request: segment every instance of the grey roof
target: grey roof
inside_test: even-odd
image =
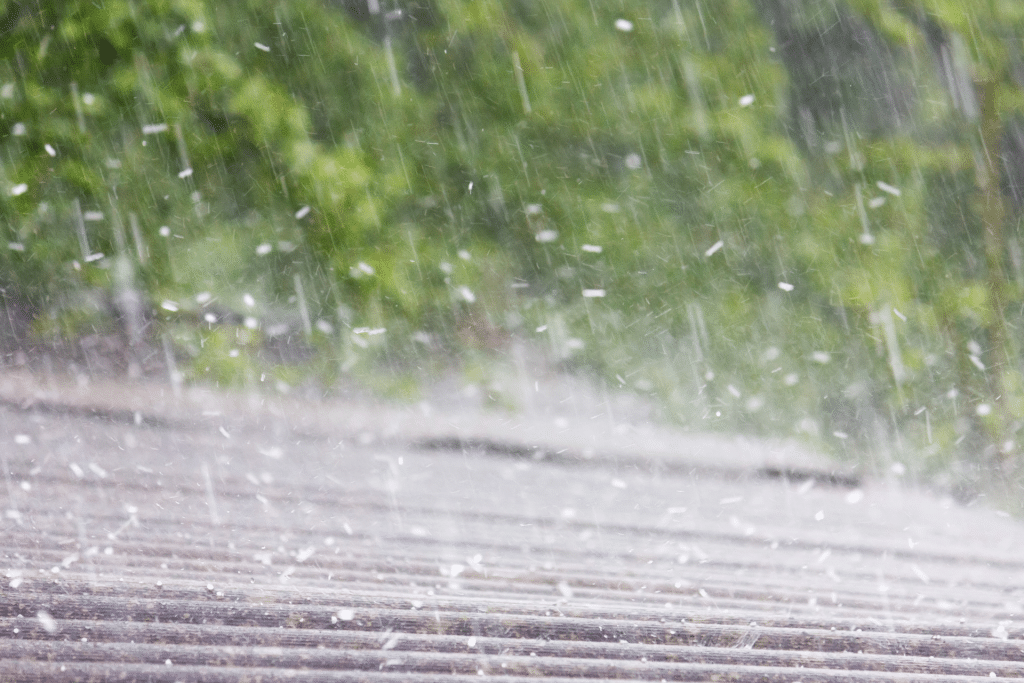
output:
[[[275,681],[521,679],[781,680],[941,680],[1024,675],[1022,526],[1007,514],[864,476],[799,447],[633,426],[602,416],[520,418],[486,413],[435,413],[426,408],[337,403],[323,404],[139,384],[93,383],[87,387],[7,372],[0,379],[0,451],[4,472],[0,598],[0,680]]]

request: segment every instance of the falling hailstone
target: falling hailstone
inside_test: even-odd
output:
[[[747,107],[753,104],[755,100],[755,96],[752,94],[747,94],[739,98],[739,107]]]
[[[630,32],[633,30],[634,26],[633,22],[623,18],[615,20],[615,28],[620,31],[625,32]]]
[[[36,615],[39,622],[43,629],[50,634],[55,634],[59,629],[55,620],[46,610],[39,610]]]
[[[784,282],[778,282],[778,288],[784,291],[788,292],[793,291],[794,287],[792,284]]]
[[[897,197],[901,196],[901,190],[889,184],[882,181],[877,181],[876,184],[877,187],[884,192]]]

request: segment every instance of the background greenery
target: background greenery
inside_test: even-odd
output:
[[[580,0],[428,0],[148,1],[6,0],[0,3],[0,231],[0,281],[6,306],[32,319],[28,344],[105,332],[122,337],[131,371],[168,358],[192,380],[252,384],[270,375],[283,383],[314,377],[326,388],[343,376],[387,378],[402,386],[454,365],[479,374],[520,342],[544,350],[551,362],[660,399],[670,417],[692,427],[803,435],[835,448],[967,480],[1017,474],[1024,406],[1020,328],[1024,321],[1024,263],[1019,220],[1024,178],[1024,62],[1021,57],[1024,4],[1009,0],[967,6],[956,0],[651,0],[639,4]]]

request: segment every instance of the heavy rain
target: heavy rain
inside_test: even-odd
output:
[[[464,677],[686,680],[944,680],[1021,675],[1024,467],[1024,3],[939,0],[266,0],[224,4],[207,0],[0,0],[0,680],[460,680]]]

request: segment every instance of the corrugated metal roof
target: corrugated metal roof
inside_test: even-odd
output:
[[[864,480],[805,454],[780,465],[765,445],[750,442],[747,469],[741,442],[672,435],[581,443],[579,432],[521,423],[431,416],[405,422],[397,412],[337,406],[316,411],[254,403],[166,401],[152,387],[93,394],[91,407],[71,389],[29,389],[1,387],[0,430],[4,468],[0,610],[0,680],[278,681],[524,679],[570,680],[935,681],[1024,676],[1024,641],[1020,624],[1024,594],[1021,526],[1002,512],[957,503],[887,482]]]

